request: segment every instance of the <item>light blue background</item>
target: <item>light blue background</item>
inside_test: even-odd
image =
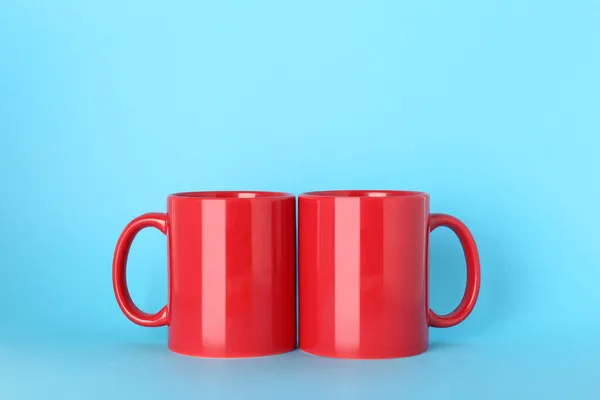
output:
[[[0,398],[86,398],[137,394],[162,399],[171,390],[182,397],[231,398],[366,396],[406,398],[582,397],[599,389],[600,241],[599,225],[600,67],[600,3],[593,1],[325,1],[169,2],[147,1],[0,1],[0,300]],[[168,193],[187,190],[238,189],[301,191],[337,188],[382,188],[424,190],[431,194],[433,211],[453,214],[468,224],[478,243],[482,265],[481,296],[472,317],[458,327],[431,331],[432,350],[422,356],[401,360],[362,362],[319,359],[298,352],[274,358],[237,361],[196,360],[173,355],[166,350],[166,330],[136,327],[122,315],[113,298],[110,270],[114,245],[122,228],[132,218],[146,211],[164,211]],[[133,245],[128,277],[135,301],[146,311],[157,311],[166,301],[166,239],[157,231],[143,231]],[[447,230],[438,230],[431,238],[431,305],[440,313],[454,309],[464,289],[464,263],[459,243]]]

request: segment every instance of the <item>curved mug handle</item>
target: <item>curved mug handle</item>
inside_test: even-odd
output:
[[[132,220],[124,229],[117,242],[114,254],[112,270],[113,286],[114,291],[117,302],[123,313],[133,322],[139,325],[149,327],[156,327],[168,325],[169,321],[168,307],[164,306],[161,310],[154,314],[148,314],[139,309],[134,303],[129,292],[126,279],[126,274],[127,260],[130,248],[136,235],[144,228],[153,227],[159,230],[166,235],[167,231],[167,214],[163,213],[146,213]]]
[[[478,297],[480,286],[480,262],[477,248],[473,237],[466,225],[456,218],[445,214],[431,214],[429,220],[429,231],[431,232],[438,227],[443,226],[450,228],[458,237],[463,248],[466,261],[467,275],[467,281],[465,291],[462,300],[455,310],[446,315],[439,316],[430,308],[428,318],[430,326],[442,328],[450,327],[458,324],[466,319],[472,311],[474,307]]]

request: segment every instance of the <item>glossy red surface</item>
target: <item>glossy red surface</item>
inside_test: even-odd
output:
[[[155,213],[145,214],[135,219],[126,226],[117,243],[113,263],[113,285],[117,301],[124,314],[136,324],[151,327],[169,325],[169,349],[177,353],[194,356],[224,358],[263,356],[287,352],[296,348],[296,286],[295,199],[293,195],[269,192],[198,192],[176,194],[168,197],[167,214]],[[157,228],[167,235],[169,274],[169,304],[153,315],[140,311],[133,302],[127,289],[126,274],[127,256],[133,239],[140,230],[147,227]]]
[[[480,282],[479,258],[474,240],[467,228],[459,220],[447,215],[429,213],[429,197],[426,193],[391,191],[333,191],[308,193],[299,196],[299,345],[302,350],[316,355],[344,358],[392,358],[416,355],[428,349],[428,326],[447,327],[458,324],[470,314],[477,299]],[[463,246],[467,262],[467,285],[463,300],[454,312],[444,316],[438,316],[428,308],[428,242],[429,232],[439,226],[447,226],[457,234]]]

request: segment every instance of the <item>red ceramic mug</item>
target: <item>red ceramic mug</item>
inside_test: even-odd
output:
[[[149,213],[136,218],[127,225],[117,242],[113,263],[113,285],[117,301],[124,314],[136,324],[151,327],[168,325],[168,346],[171,351],[185,355],[220,358],[264,356],[287,352],[296,348],[296,267],[295,198],[292,194],[273,192],[196,192],[173,194],[168,197],[167,213]],[[169,293],[168,305],[155,314],[144,313],[134,305],[127,288],[126,269],[128,252],[136,234],[145,227],[154,227],[166,234],[168,246]]]
[[[301,194],[299,200],[299,348],[311,354],[331,357],[368,359],[405,357],[420,354],[428,349],[428,327],[450,327],[463,321],[472,311],[477,299],[480,285],[480,269],[478,253],[473,237],[465,225],[455,218],[444,214],[429,214],[429,196],[425,193],[401,191],[324,191]],[[440,316],[428,308],[428,238],[431,231],[440,226],[446,226],[456,233],[463,247],[467,268],[467,284],[463,299],[455,310],[448,315]]]

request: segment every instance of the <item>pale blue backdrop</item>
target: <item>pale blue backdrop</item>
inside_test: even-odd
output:
[[[149,1],[4,1],[0,1],[0,301],[0,398],[152,396],[163,398],[173,389],[182,397],[232,398],[365,396],[443,398],[589,396],[598,389],[600,313],[600,218],[596,210],[600,200],[600,3],[593,1],[328,1],[167,2]],[[403,360],[360,362],[319,359],[299,353],[262,360],[230,361],[195,360],[173,355],[166,350],[166,329],[137,328],[122,315],[113,298],[110,270],[114,245],[121,230],[130,219],[146,211],[164,211],[168,193],[187,190],[238,189],[301,191],[339,188],[381,188],[423,190],[431,193],[432,211],[454,214],[470,227],[479,245],[482,267],[481,297],[473,315],[459,327],[432,331],[432,350],[425,355]],[[166,244],[159,231],[144,231],[135,243],[130,257],[129,280],[134,298],[144,310],[157,311],[166,301]],[[464,286],[464,265],[458,241],[448,231],[438,230],[431,239],[431,303],[437,312],[448,312],[458,303]]]

